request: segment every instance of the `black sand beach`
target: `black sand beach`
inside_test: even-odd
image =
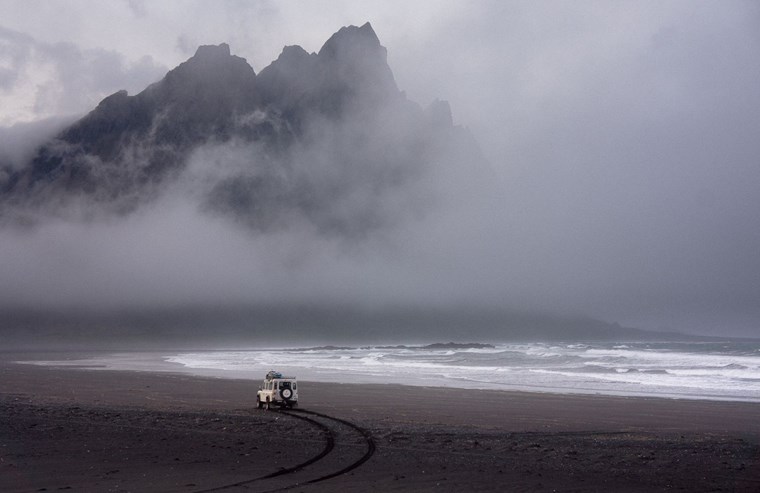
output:
[[[0,365],[0,492],[71,491],[427,491],[760,491],[760,404],[749,403],[548,394],[374,385],[356,385],[301,382],[300,394],[303,409],[319,415],[254,410],[257,381],[192,377],[182,374],[65,369],[12,363],[31,355],[4,353]]]

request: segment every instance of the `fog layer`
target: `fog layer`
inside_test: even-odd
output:
[[[337,303],[360,306],[469,306],[586,315],[633,326],[717,335],[757,335],[760,324],[760,193],[759,139],[760,117],[760,15],[754,3],[642,3],[624,6],[604,3],[454,3],[445,9],[423,2],[400,17],[401,4],[363,5],[385,46],[397,86],[424,107],[437,96],[450,100],[455,123],[468,125],[490,162],[491,175],[475,177],[467,158],[441,159],[442,165],[380,192],[357,188],[325,216],[361,217],[360,211],[380,211],[379,217],[393,219],[368,232],[328,234],[326,222],[296,214],[285,228],[252,229],[203,199],[220,175],[231,175],[240,158],[256,151],[246,143],[209,144],[194,151],[177,185],[130,216],[93,221],[50,220],[31,228],[1,230],[0,296],[6,306],[55,307],[145,307],[178,304]],[[276,58],[274,24],[288,37],[277,45],[301,43],[309,53],[341,25],[363,23],[347,5],[344,14],[316,15],[319,4],[244,8],[227,3],[220,11],[237,13],[263,30],[208,27],[210,40],[200,39],[189,20],[180,22],[170,42],[176,51],[160,60],[168,67],[189,56],[198,43],[231,41],[233,52],[248,58],[257,70]],[[7,43],[53,46],[24,33],[30,24],[22,19],[2,33]],[[15,140],[0,155],[19,162],[33,145]],[[118,60],[131,83],[141,76],[128,69],[149,53],[145,50]],[[23,64],[19,54],[17,65],[5,64],[4,91],[10,91]],[[39,116],[89,110],[100,97],[90,105],[50,107]],[[146,5],[135,17],[156,23],[166,14]],[[128,88],[134,94],[157,77]],[[252,41],[237,44],[222,36],[227,29],[233,39]],[[222,170],[205,166],[209,162],[226,162]],[[83,73],[100,73],[91,67],[80,66]],[[116,83],[104,93],[126,87]]]

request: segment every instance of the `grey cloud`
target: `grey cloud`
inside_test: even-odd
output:
[[[147,14],[147,8],[144,0],[126,0],[129,7],[135,17],[140,18],[144,18]]]
[[[10,92],[19,84],[28,83],[19,79],[19,75],[37,65],[51,68],[51,76],[37,85],[33,105],[36,113],[43,116],[52,115],[80,114],[90,109],[103,97],[120,89],[126,89],[133,92],[139,90],[165,73],[166,68],[147,55],[131,62],[120,53],[102,49],[81,49],[74,44],[65,42],[51,43],[40,42],[29,36],[0,26],[0,55],[10,61],[10,66],[0,73],[0,88]]]
[[[760,197],[754,190],[760,179],[757,157],[760,151],[755,129],[760,128],[760,101],[755,87],[760,81],[758,6],[736,2],[727,6],[675,3],[654,10],[646,3],[632,9],[609,3],[571,4],[481,4],[449,31],[434,37],[439,42],[426,62],[429,72],[414,72],[414,79],[398,76],[399,84],[418,94],[424,85],[450,98],[459,118],[472,127],[504,181],[502,236],[505,259],[501,266],[511,277],[519,296],[577,308],[632,325],[663,326],[721,334],[736,323],[744,334],[757,333],[756,299],[760,299],[760,265],[749,251],[759,249]],[[463,42],[467,33],[478,33],[473,41]],[[444,71],[448,77],[432,79]]]
[[[31,41],[31,37],[13,31],[0,26],[0,59],[5,66],[0,67],[0,89],[6,90],[10,90],[17,81],[19,73],[22,69],[24,62],[28,57],[31,50],[29,45]]]
[[[105,96],[120,89],[135,92],[157,78],[166,71],[165,67],[158,65],[148,55],[135,62],[126,62],[123,55],[105,50],[91,50],[83,51],[72,45],[65,43],[59,43],[51,46],[45,46],[41,51],[43,57],[54,64],[57,77],[38,89],[37,107],[40,111],[51,108],[60,113],[68,113],[79,112],[97,103],[100,98],[94,99],[93,95]],[[60,93],[66,94],[68,98],[61,98]]]
[[[18,123],[9,127],[0,127],[0,169],[3,165],[17,168],[27,164],[41,145],[53,138],[61,130],[74,121],[74,117],[55,117],[28,123]]]
[[[183,34],[178,37],[177,38],[175,46],[177,50],[184,56],[188,57],[192,55],[197,48],[199,43],[190,40],[187,35]]]
[[[494,169],[493,193],[482,192],[479,186],[464,187],[461,168],[451,167],[434,176],[439,190],[455,190],[423,221],[413,217],[394,225],[386,237],[362,246],[341,244],[303,229],[277,232],[252,240],[212,214],[195,216],[182,207],[165,204],[131,221],[121,234],[108,233],[110,254],[86,248],[101,237],[90,229],[92,243],[65,243],[85,226],[49,226],[59,261],[70,252],[91,251],[93,262],[89,275],[70,273],[97,296],[122,291],[135,298],[144,286],[145,297],[171,293],[178,298],[269,296],[300,300],[314,295],[335,300],[388,303],[403,299],[425,302],[502,305],[587,314],[630,325],[725,335],[758,335],[760,287],[759,148],[756,129],[760,128],[760,14],[753,3],[640,2],[635,4],[591,2],[470,2],[453,17],[433,14],[438,4],[420,4],[432,14],[404,33],[393,28],[400,4],[371,8],[386,24],[371,19],[385,47],[399,87],[422,104],[440,97],[451,101],[455,122],[466,124],[481,144]],[[261,41],[242,47],[232,42],[233,50],[247,50],[255,61],[279,31],[299,34],[277,45],[308,42],[327,24],[332,29],[346,22],[333,12],[306,22],[290,8],[271,4],[265,21],[232,34],[239,40]],[[34,264],[32,243],[18,243],[13,255],[43,282],[45,272]],[[240,148],[206,148],[204,159],[215,160],[227,152],[239,157]],[[136,265],[117,270],[119,254],[133,260]],[[172,32],[168,43],[181,38],[183,32]],[[150,278],[151,266],[164,275]]]

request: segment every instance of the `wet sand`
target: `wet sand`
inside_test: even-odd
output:
[[[194,377],[182,374],[52,368],[11,363],[30,355],[0,353],[0,491],[277,491],[674,491],[760,491],[760,404],[750,403],[569,395],[376,385],[358,385],[299,382],[302,408],[350,422],[371,435],[374,451],[360,466],[329,478],[371,452],[362,432],[334,420],[321,419],[322,427],[291,415],[255,410],[256,381]],[[292,472],[294,466],[312,460],[311,464]],[[324,454],[331,440],[335,446]]]

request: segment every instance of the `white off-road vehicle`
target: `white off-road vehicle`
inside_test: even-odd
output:
[[[270,371],[267,374],[257,393],[257,408],[262,409],[268,409],[273,406],[293,408],[298,406],[298,395],[297,382],[295,377],[287,377],[278,372]]]

